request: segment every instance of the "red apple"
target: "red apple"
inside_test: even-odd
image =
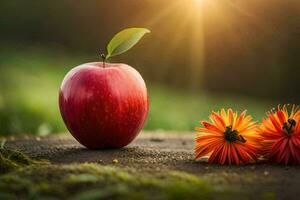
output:
[[[145,83],[140,74],[134,69],[128,65],[124,64],[117,64],[97,62],[80,65],[72,69],[65,77],[60,88],[59,101],[59,105],[62,117],[70,133],[83,145],[90,149],[109,148],[118,148],[123,147],[130,143],[137,135],[143,126],[148,112],[148,97]]]

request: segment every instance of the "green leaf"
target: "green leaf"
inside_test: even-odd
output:
[[[115,56],[121,54],[125,52],[134,46],[146,33],[150,33],[150,30],[149,30],[145,28],[127,28],[118,33],[112,38],[107,47],[107,51],[108,53],[106,57],[107,60],[110,57]]]

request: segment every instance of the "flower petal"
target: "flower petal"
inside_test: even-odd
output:
[[[239,129],[239,127],[245,116],[247,111],[246,110],[242,112],[238,118],[236,122],[234,127],[232,128],[235,129]]]
[[[214,122],[218,127],[220,130],[224,130],[226,129],[226,125],[224,121],[218,113],[214,112],[212,112],[211,117]]]
[[[281,124],[284,124],[287,120],[283,112],[279,110],[278,112],[277,110],[277,116],[280,121]]]
[[[274,127],[277,131],[278,133],[281,132],[282,132],[282,128],[279,123],[276,119],[273,114],[270,114],[269,117]]]
[[[221,132],[223,131],[221,130],[214,125],[206,121],[201,121],[202,125],[206,128],[214,131]]]

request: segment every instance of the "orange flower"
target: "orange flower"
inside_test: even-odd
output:
[[[267,117],[263,119],[262,125],[260,129],[260,133],[263,138],[263,147],[262,152],[265,157],[271,162],[282,164],[300,164],[300,111],[298,106],[293,105],[289,112],[287,107],[285,104],[282,108],[278,106],[277,110],[271,111],[267,113]]]
[[[195,128],[200,133],[196,136],[195,143],[196,141],[195,152],[196,160],[204,156],[209,156],[208,163],[214,163],[234,165],[245,164],[253,162],[257,160],[257,156],[260,146],[260,137],[257,133],[257,123],[252,121],[252,117],[250,115],[246,116],[246,111],[244,111],[239,115],[231,110],[233,109],[228,109],[227,112],[223,109],[219,112],[213,112],[210,116],[211,123],[206,121],[201,121],[201,124],[205,127],[201,128]]]

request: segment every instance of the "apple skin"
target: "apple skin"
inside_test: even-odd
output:
[[[142,128],[147,116],[149,108],[149,104],[146,86],[144,81],[140,74],[133,68],[125,64],[115,64],[109,63],[95,62],[81,65],[74,68],[66,75],[61,85],[59,95],[59,104],[61,115],[68,129],[75,139],[83,145],[90,149],[119,148],[126,146],[135,138]]]

